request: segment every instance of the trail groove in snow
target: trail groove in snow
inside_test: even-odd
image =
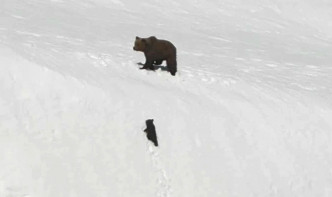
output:
[[[156,173],[158,178],[157,183],[158,183],[157,192],[157,197],[171,197],[171,194],[172,190],[169,177],[167,175],[164,165],[161,160],[160,157],[159,153],[158,148],[154,147],[149,141],[148,146],[148,148],[151,159],[153,169]]]

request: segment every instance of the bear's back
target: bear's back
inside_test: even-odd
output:
[[[160,54],[160,56],[165,56],[176,55],[176,49],[174,45],[169,41],[167,40],[162,40],[156,39],[152,41],[151,44],[150,50],[158,54]]]

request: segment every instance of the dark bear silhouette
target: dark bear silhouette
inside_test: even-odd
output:
[[[155,125],[153,123],[154,120],[152,119],[148,119],[147,121],[146,119],[146,124],[147,128],[143,131],[146,133],[148,140],[152,141],[156,147],[157,146],[158,146],[157,136],[156,134]]]
[[[154,64],[157,65],[161,65],[164,60],[166,60],[167,67],[169,71],[173,76],[176,74],[177,70],[176,51],[176,47],[170,42],[166,40],[160,40],[153,36],[146,38],[141,38],[136,36],[135,44],[133,48],[136,51],[140,51],[144,53],[146,60],[146,61],[144,65],[141,69],[147,69],[154,70]]]

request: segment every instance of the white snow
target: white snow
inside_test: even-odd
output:
[[[165,1],[155,0],[136,1],[132,0],[0,0],[0,197],[140,197],[186,197],[221,196],[234,197],[332,197],[332,4],[326,0],[282,0],[277,2],[254,0]],[[143,54],[132,50],[135,36],[147,37],[152,35],[172,41],[178,49],[178,74],[174,77],[160,69],[154,72],[139,69],[138,62],[144,62]],[[160,147],[155,148],[144,136],[145,120],[154,118]]]

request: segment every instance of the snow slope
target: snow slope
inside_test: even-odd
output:
[[[0,197],[54,197],[165,196],[169,197],[198,196],[256,197],[277,196],[301,197],[332,196],[332,98],[332,22],[332,4],[326,0],[283,0],[278,2],[254,0],[167,1],[101,0],[0,0]],[[173,41],[178,51],[178,74],[174,77],[160,69],[155,72],[138,69],[137,62],[144,62],[143,54],[132,50],[135,35],[143,37],[152,35]],[[146,139],[143,132],[145,119],[154,118],[160,147],[155,148]]]

